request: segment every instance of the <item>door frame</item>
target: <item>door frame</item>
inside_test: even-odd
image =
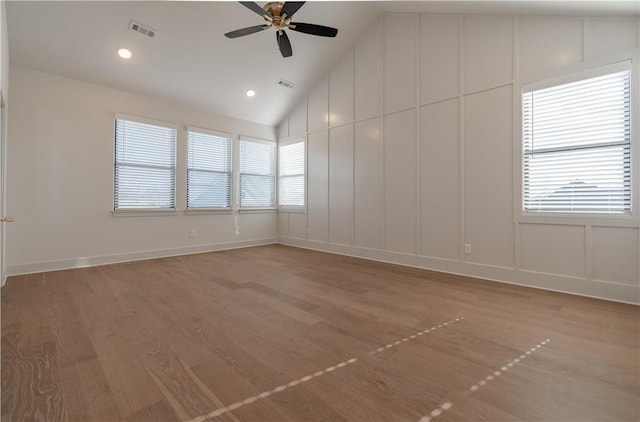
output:
[[[6,216],[6,154],[6,106],[2,90],[0,90],[0,216]],[[0,286],[4,286],[6,282],[7,274],[6,253],[6,236],[5,223],[0,221]]]

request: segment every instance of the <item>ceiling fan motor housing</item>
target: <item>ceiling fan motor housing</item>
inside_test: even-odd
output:
[[[290,22],[290,18],[286,16],[281,16],[281,13],[284,3],[280,2],[270,2],[265,4],[264,8],[266,12],[265,19],[266,22],[274,27],[279,30],[283,29],[288,27]]]

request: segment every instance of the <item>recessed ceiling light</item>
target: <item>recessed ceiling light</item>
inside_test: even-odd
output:
[[[132,57],[132,53],[130,50],[123,48],[122,48],[118,50],[118,54],[121,58],[128,59]]]
[[[248,97],[252,97],[255,96],[256,92],[253,90],[251,89],[247,91],[246,94]]]

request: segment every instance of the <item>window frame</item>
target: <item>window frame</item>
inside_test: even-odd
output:
[[[233,211],[234,197],[234,161],[235,147],[233,134],[192,126],[187,126],[185,132],[185,161],[184,159],[185,170],[184,175],[185,179],[184,183],[185,189],[185,213],[227,213]],[[225,173],[229,175],[230,184],[229,185],[229,207],[189,207],[189,133],[196,133],[218,137],[226,138],[229,142],[230,151],[229,162],[229,172],[224,172],[201,170],[196,170],[214,173]]]
[[[113,117],[112,158],[112,207],[111,212],[113,216],[135,216],[158,215],[175,215],[177,211],[177,180],[178,174],[177,170],[178,158],[178,151],[179,129],[178,125],[168,122],[137,116],[119,113],[115,113]],[[116,148],[117,124],[117,120],[122,120],[161,127],[170,129],[174,131],[173,148],[173,161],[171,169],[173,170],[173,197],[172,199],[173,207],[161,208],[116,208],[116,171],[118,166]]]
[[[237,209],[241,212],[250,212],[273,211],[277,210],[277,191],[278,157],[278,143],[274,140],[262,139],[243,135],[238,136],[237,157],[238,163],[237,170]],[[262,206],[250,207],[242,205],[242,175],[246,174],[250,175],[267,176],[250,173],[244,173],[242,170],[241,149],[241,145],[243,141],[271,146],[274,148],[273,161],[273,172],[271,177],[273,177],[273,183],[272,206]]]
[[[561,225],[596,226],[601,225],[613,227],[640,227],[637,190],[640,184],[636,180],[638,173],[638,119],[634,114],[639,108],[637,91],[638,65],[638,60],[636,56],[630,57],[622,54],[617,60],[603,61],[597,61],[587,64],[582,63],[572,67],[566,72],[560,75],[553,76],[527,83],[515,83],[513,92],[514,98],[514,124],[513,128],[515,141],[513,150],[514,162],[514,200],[513,209],[514,223],[521,223]],[[630,190],[631,198],[630,212],[611,214],[592,212],[564,212],[542,211],[530,212],[524,210],[524,148],[523,121],[524,93],[551,87],[618,72],[630,69],[631,112],[630,155],[631,186]]]
[[[308,163],[307,156],[307,140],[305,136],[300,136],[296,137],[291,137],[278,141],[277,150],[277,209],[280,211],[297,212],[295,211],[301,212],[305,211],[307,206],[307,167]],[[284,176],[285,177],[297,177],[302,176],[303,180],[304,193],[303,194],[303,205],[281,205],[280,200],[281,194],[280,181],[282,177],[281,170],[282,163],[281,162],[281,148],[289,145],[302,143],[304,148],[303,161],[303,173],[299,174]]]

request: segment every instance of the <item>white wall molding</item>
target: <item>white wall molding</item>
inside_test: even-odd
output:
[[[497,282],[563,293],[631,304],[640,305],[640,287],[618,283],[536,272],[519,270],[502,267],[443,259],[365,248],[298,239],[281,237],[278,242],[284,245],[359,258],[463,276],[489,281]]]
[[[640,287],[620,283],[565,276],[547,273],[513,269],[509,268],[412,254],[396,252],[288,237],[280,237],[214,244],[209,244],[178,248],[135,252],[101,256],[85,257],[45,262],[14,265],[8,267],[9,276],[15,276],[52,271],[64,270],[154,259],[235,249],[267,245],[279,243],[284,245],[353,257],[464,276],[484,280],[504,283],[582,296],[609,300],[624,303],[640,305]]]
[[[146,260],[218,251],[243,248],[266,245],[277,243],[276,237],[243,241],[200,245],[167,249],[142,251],[100,256],[84,257],[44,262],[14,265],[8,267],[9,276],[14,276],[52,271],[64,270],[113,264]]]
[[[350,162],[356,183],[345,179],[346,168],[325,187],[308,185],[309,221],[305,228],[303,218],[280,217],[279,235],[284,243],[310,248],[552,290],[631,303],[640,303],[640,233],[637,212],[630,218],[595,216],[523,216],[521,210],[521,89],[523,85],[628,60],[633,61],[634,91],[638,94],[640,20],[566,16],[458,16],[386,14],[353,48],[355,88],[353,120],[356,147]],[[331,214],[324,228],[312,222],[329,204],[323,192],[334,189],[353,185],[354,215]],[[310,149],[307,163],[317,173],[342,166],[346,160],[338,154],[314,156]],[[349,245],[338,245],[325,232],[330,227],[346,227],[346,219],[353,219],[354,241]],[[325,109],[324,100],[328,88],[321,84],[308,97],[309,108]],[[351,80],[334,79],[333,93],[352,92]],[[632,124],[634,148],[640,141],[640,125]],[[633,185],[633,209],[638,210],[639,184]],[[640,166],[640,154],[632,153],[632,169]],[[403,118],[413,112],[417,117],[415,133],[413,120]],[[465,243],[472,245],[473,254],[464,254]],[[633,96],[633,109],[640,107],[637,94]],[[328,131],[328,143],[332,143],[335,132]],[[458,108],[446,105],[457,98]],[[397,45],[409,46],[399,53]],[[312,235],[303,235],[311,225]],[[375,179],[376,185],[361,182]],[[597,236],[589,231],[598,226]]]

